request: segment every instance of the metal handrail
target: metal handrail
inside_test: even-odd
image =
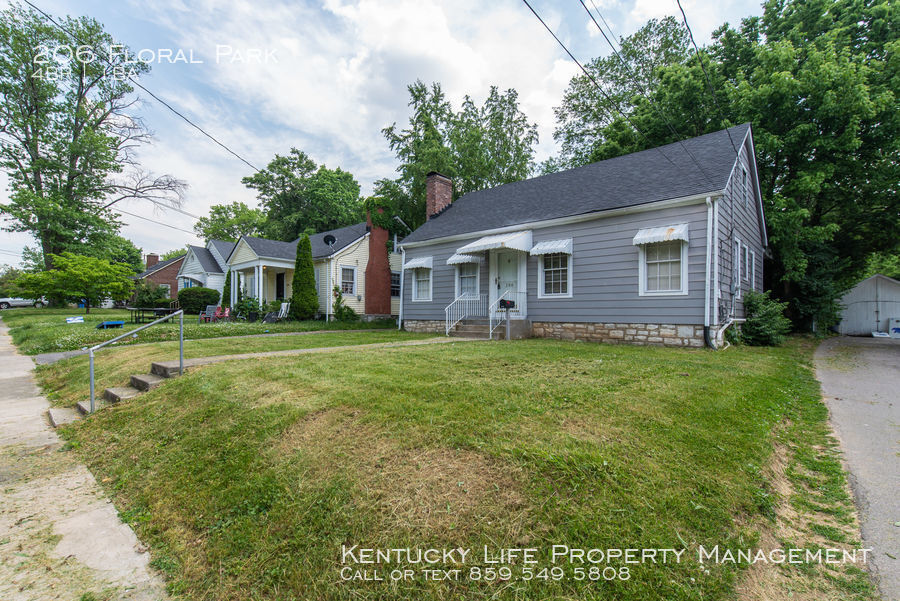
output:
[[[463,294],[458,297],[449,305],[445,309],[445,334],[449,335],[450,330],[458,323],[470,316],[480,316],[487,300],[487,294],[474,295],[470,294]]]
[[[495,314],[499,315],[499,304],[501,300],[505,299],[510,290],[507,289],[501,294],[497,298],[489,307],[488,311],[489,319],[489,339],[492,339],[493,331],[500,325],[501,321],[498,316],[498,318],[496,327],[493,323]]]
[[[96,345],[88,349],[89,361],[90,389],[90,412],[93,413],[95,409],[95,391],[94,368],[94,352],[106,346],[114,343],[122,339],[135,335],[139,332],[150,327],[178,316],[179,318],[179,375],[183,375],[184,361],[183,318],[184,314],[183,309],[170,314],[122,334],[116,337]]]

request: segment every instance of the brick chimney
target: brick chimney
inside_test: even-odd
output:
[[[452,200],[453,185],[451,179],[437,172],[432,171],[427,174],[426,179],[426,220],[430,219],[434,216],[438,214],[451,204]]]
[[[146,256],[146,268],[149,269],[158,264],[159,260],[159,255],[155,253],[151,253]]]
[[[390,294],[391,282],[391,273],[387,249],[387,243],[389,234],[386,229],[373,225],[371,215],[367,212],[367,228],[369,232],[369,256],[365,271],[365,286],[364,311],[367,316],[384,316],[389,317],[391,313],[391,298]],[[377,208],[379,214],[383,213],[383,209]]]

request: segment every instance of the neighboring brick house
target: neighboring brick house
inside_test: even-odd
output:
[[[173,299],[177,298],[178,287],[177,284],[177,276],[184,260],[186,255],[183,254],[171,259],[160,261],[158,254],[147,254],[146,259],[147,269],[143,272],[134,277],[136,280],[155,283],[160,286],[168,289],[168,296]]]

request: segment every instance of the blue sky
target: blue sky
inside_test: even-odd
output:
[[[375,180],[395,175],[396,162],[379,130],[387,125],[408,120],[406,85],[417,79],[439,82],[456,107],[466,93],[481,101],[491,85],[518,90],[522,109],[539,128],[538,161],[555,154],[553,109],[577,69],[520,0],[432,0],[291,2],[146,0],[94,1],[34,0],[35,4],[54,15],[88,15],[97,19],[120,41],[156,60],[142,83],[256,166],[263,168],[272,157],[295,146],[329,167],[339,166],[353,173],[367,194]],[[144,94],[137,113],[154,134],[154,142],[139,153],[143,166],[156,173],[168,173],[188,183],[183,210],[203,216],[211,205],[238,200],[255,207],[255,197],[239,181],[252,170]],[[173,229],[124,214],[122,233],[146,252],[162,252],[202,241],[182,230],[192,230],[193,218],[170,210],[163,212],[144,200],[122,204],[124,210],[181,228]],[[611,51],[577,0],[537,1],[531,3],[582,62]],[[683,4],[699,44],[709,42],[711,32],[725,21],[736,25],[743,17],[761,13],[760,2],[743,0],[686,0]],[[618,36],[629,35],[650,18],[678,13],[675,0],[594,0]],[[0,239],[0,263],[17,264],[14,254],[33,242],[28,235],[4,233]],[[159,50],[181,52],[194,63],[161,61]]]

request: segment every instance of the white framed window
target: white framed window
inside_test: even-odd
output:
[[[413,281],[414,283],[412,291],[412,300],[417,302],[430,301],[432,293],[432,270],[428,268],[417,268],[413,270],[414,276]]]
[[[750,286],[751,290],[755,290],[755,251],[749,251],[749,260]]]
[[[749,281],[750,276],[749,259],[749,249],[746,245],[742,245],[741,270],[742,276],[744,281]]]
[[[551,298],[556,297],[567,298],[572,296],[572,272],[571,255],[564,253],[552,253],[539,256],[538,277],[538,298]]]
[[[399,297],[401,290],[400,291],[401,285],[401,272],[397,271],[392,271],[391,276],[390,293],[391,297]]]
[[[478,275],[479,271],[479,264],[475,263],[461,263],[456,265],[456,297],[464,296],[471,297],[477,297],[480,292],[480,287]]]
[[[165,292],[166,296],[170,296],[171,294],[171,285],[169,284],[159,284],[159,289]]]
[[[356,276],[357,270],[355,266],[341,266],[341,292],[345,295],[352,295],[356,294]]]
[[[742,163],[742,181],[743,199],[745,208],[749,208],[750,191],[750,187],[747,169]]]
[[[741,250],[742,244],[740,240],[735,238],[733,252],[733,270],[732,279],[733,293],[736,298],[741,298],[741,279],[742,275],[741,264]]]
[[[676,241],[652,243],[639,246],[639,296],[688,295],[687,258],[688,243],[677,239]]]
[[[315,284],[317,293],[318,295],[319,288],[319,284],[320,280],[319,275],[320,270],[316,267],[314,267],[314,272]]]

